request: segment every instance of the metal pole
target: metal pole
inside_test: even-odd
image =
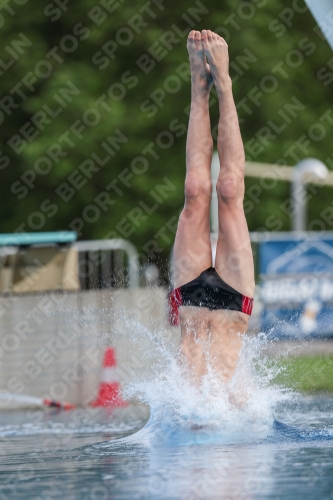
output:
[[[302,176],[298,170],[297,172],[297,165],[295,168],[295,174],[293,177],[291,185],[292,195],[292,231],[304,231],[306,227],[306,211],[305,202],[306,190],[304,186]]]
[[[299,162],[293,169],[292,174],[292,231],[306,231],[306,206],[307,204],[305,184],[308,180],[305,175],[311,174],[318,179],[324,179],[328,175],[328,171],[325,165],[320,161],[313,158],[309,158]]]

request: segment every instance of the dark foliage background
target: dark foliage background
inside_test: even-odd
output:
[[[191,29],[209,28],[220,32],[228,41],[235,99],[238,106],[242,132],[248,160],[271,163],[283,163],[292,166],[297,162],[287,150],[292,147],[299,158],[313,156],[332,166],[333,95],[332,90],[332,53],[303,2],[284,0],[242,2],[206,0],[181,2],[174,0],[143,2],[76,0],[51,2],[19,0],[1,9],[2,55],[1,95],[2,99],[0,212],[1,232],[71,229],[78,227],[81,238],[127,237],[142,251],[148,241],[155,238],[166,253],[172,247],[172,219],[182,208],[185,165],[185,144],[190,88],[187,69],[186,33]],[[281,206],[289,196],[290,184],[279,181],[272,190],[256,178],[246,180],[246,211],[250,230],[271,229],[286,230],[290,229],[290,218]],[[106,152],[101,145],[107,136],[126,136],[126,141],[113,148],[114,154],[104,166],[91,173],[89,178],[76,169],[94,153],[104,159]],[[332,202],[331,189],[319,187],[309,198],[309,223],[319,218],[322,210]],[[17,152],[9,143],[24,126],[30,141]],[[70,174],[76,187],[67,202],[59,193],[61,183],[73,184],[67,179]],[[41,131],[34,123],[29,133],[28,122],[43,110],[48,119]],[[141,58],[151,50],[155,50],[155,63],[149,71]],[[274,135],[255,144],[256,133],[265,126]],[[213,131],[218,119],[218,111],[213,93],[211,111]],[[295,147],[295,142],[304,134],[309,142],[306,151]],[[85,129],[75,136],[69,127],[79,119]],[[114,179],[116,188],[109,188],[109,205],[104,197],[96,199]],[[133,159],[144,155],[145,165],[136,160],[136,172],[130,179],[126,176],[133,171]],[[293,117],[284,106],[299,102]],[[48,111],[60,107],[62,111],[52,119]],[[309,137],[309,127],[318,122],[325,126],[313,130]],[[270,121],[280,128],[285,128],[279,133],[272,132]],[[63,94],[63,88],[76,88],[76,94]],[[154,144],[152,153],[142,153],[150,143]],[[57,156],[59,149],[52,149],[54,144],[61,144],[62,156]],[[60,136],[67,133],[67,141],[58,142]],[[257,101],[255,86],[263,93]],[[94,104],[104,94],[102,104]],[[158,185],[169,186],[164,192]],[[326,111],[328,118],[319,121]],[[146,165],[143,175],[137,172]],[[154,237],[162,227],[164,233]],[[6,69],[14,55],[14,62]],[[279,64],[280,70],[271,71]]]

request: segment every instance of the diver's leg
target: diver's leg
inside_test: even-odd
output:
[[[220,162],[220,171],[217,183],[219,230],[215,266],[218,273],[228,284],[246,296],[253,297],[254,291],[254,264],[248,229],[243,207],[244,187],[244,174],[245,158],[243,144],[240,132],[238,118],[232,92],[232,87],[228,67],[228,47],[225,41],[218,34],[203,30],[202,35],[202,41],[209,64],[218,96],[220,117],[218,127],[218,138],[217,143]]]
[[[186,147],[185,205],[180,215],[174,246],[174,258],[175,266],[174,287],[178,287],[194,279],[204,270],[212,265],[212,260],[210,240],[210,218],[211,184],[210,172],[213,144],[210,127],[209,106],[209,94],[212,83],[211,77],[201,42],[201,34],[197,31],[191,31],[188,38],[187,46],[189,54],[191,73],[191,104]]]

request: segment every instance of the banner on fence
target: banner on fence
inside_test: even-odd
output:
[[[259,250],[260,294],[263,305],[262,320],[262,329],[272,337],[284,338],[327,337],[333,336],[333,238],[318,238],[311,237],[302,239],[272,240],[260,243]]]

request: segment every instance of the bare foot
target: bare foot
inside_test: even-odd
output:
[[[229,75],[229,65],[228,46],[224,39],[217,34],[209,30],[203,30],[201,33],[201,41],[210,67],[210,71],[213,78],[215,87],[218,95],[222,95],[224,88],[232,82]]]
[[[210,72],[209,66],[207,63],[205,54],[201,40],[201,33],[198,31],[192,30],[189,34],[187,42],[187,47],[189,55],[190,65],[191,71],[192,89],[201,92],[209,94],[213,81],[212,76]]]

